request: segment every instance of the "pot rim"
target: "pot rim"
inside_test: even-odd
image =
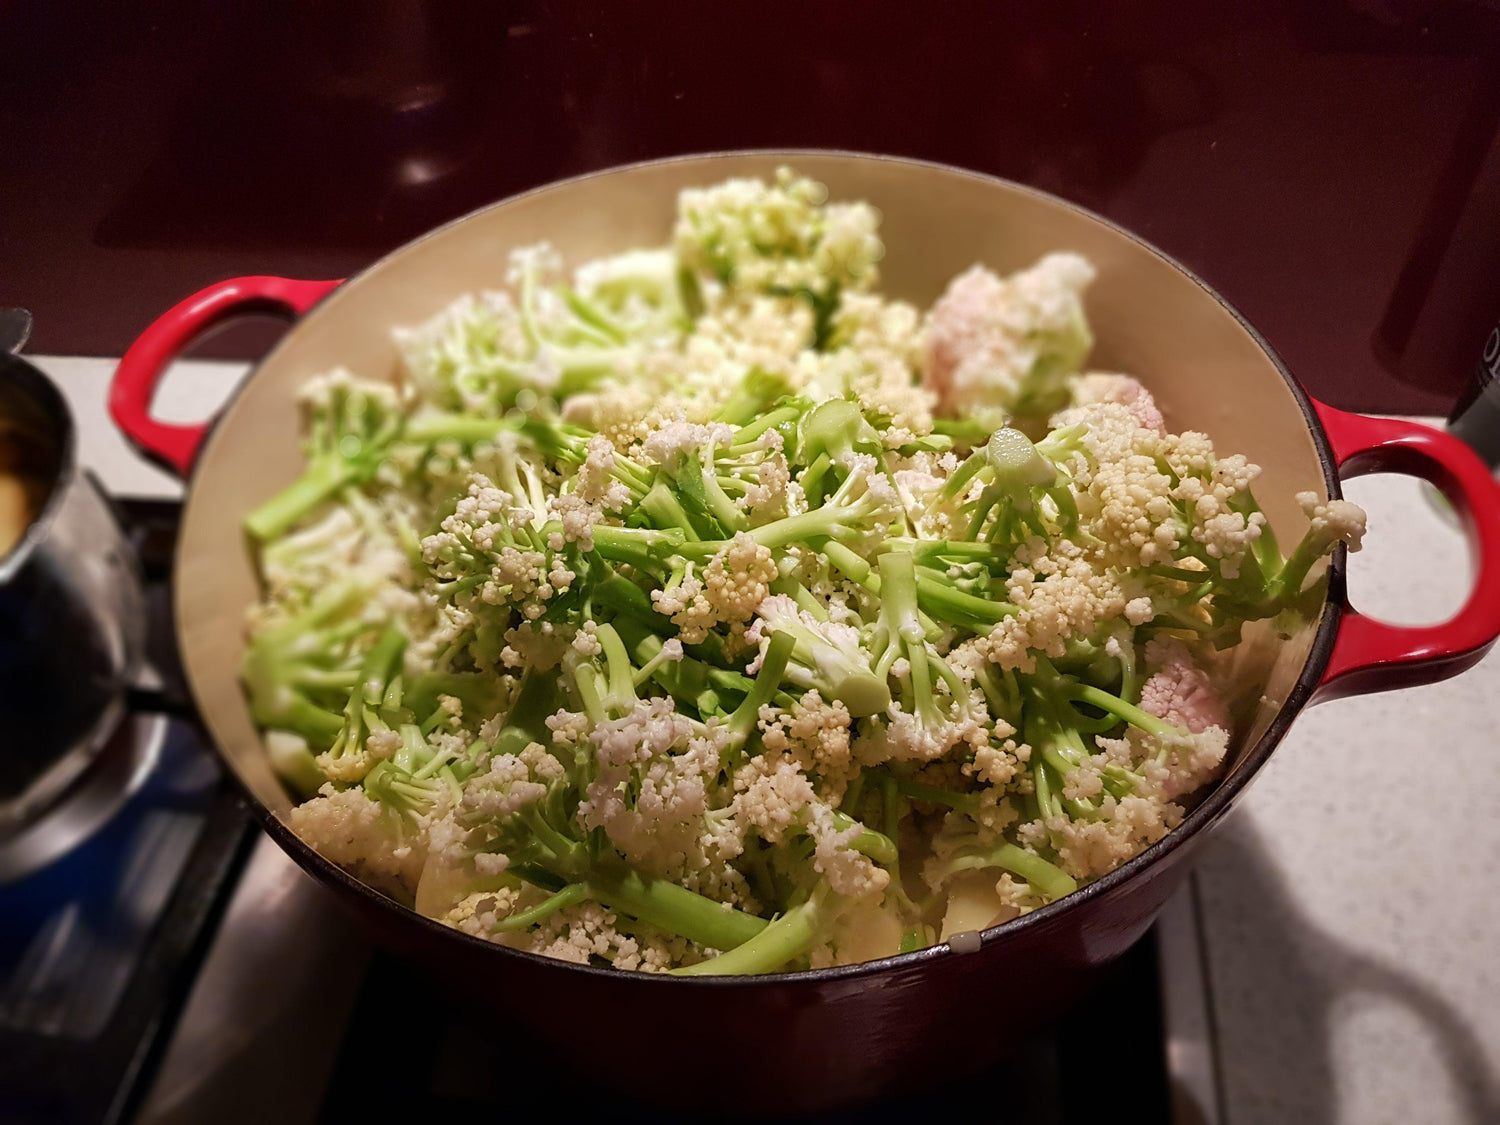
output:
[[[733,990],[840,983],[920,966],[947,957],[965,957],[943,941],[926,949],[850,965],[744,976],[674,976],[577,964],[488,941],[432,919],[363,882],[307,845],[248,788],[225,758],[225,765],[268,835],[304,869],[328,885],[345,890],[432,938],[465,941],[476,954],[597,977],[628,986]],[[1141,247],[1192,281],[1242,327],[1280,375],[1300,409],[1314,443],[1329,498],[1342,498],[1335,454],[1308,395],[1261,333],[1219,292],[1171,255],[1106,217],[1060,196],[1009,179],[935,161],[846,149],[802,147],[722,150],[684,154],[621,164],[549,182],[486,204],[448,221],[386,253],[348,278],[322,300],[336,299],[347,286],[384,265],[389,259],[491,210],[543,193],[610,175],[654,166],[705,163],[726,158],[772,158],[794,163],[799,157],[831,157],[904,165],[972,179],[1023,193],[1093,220]],[[1163,838],[1106,875],[1045,906],[981,931],[981,951],[1013,934],[1058,923],[1094,900],[1107,896],[1215,824],[1256,775],[1311,698],[1330,659],[1343,614],[1346,548],[1339,544],[1328,564],[1328,594],[1302,670],[1267,728],[1222,780]],[[236,387],[206,433],[185,483],[184,520],[189,516],[195,494],[192,486],[203,451],[216,435],[220,421],[259,368],[295,340],[296,326],[319,311],[314,305]],[[196,707],[201,705],[191,674],[187,684]],[[174,553],[174,569],[183,564],[181,539]]]
[[[80,474],[78,458],[76,425],[65,397],[52,379],[36,366],[21,356],[0,352],[0,371],[6,380],[19,388],[20,393],[45,411],[55,424],[57,432],[55,445],[58,461],[45,502],[28,524],[24,533],[10,551],[0,556],[0,586],[4,585],[22,571],[46,537],[68,493],[75,485]]]

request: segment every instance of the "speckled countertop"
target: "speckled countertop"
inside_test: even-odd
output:
[[[1426,687],[1332,701],[1303,714],[1209,848],[1194,877],[1205,949],[1222,1115],[1232,1125],[1296,1122],[1494,1122],[1500,1117],[1500,903],[1494,875],[1500,864],[1500,818],[1492,795],[1500,790],[1500,650],[1459,678]],[[1433,509],[1422,485],[1408,478],[1377,476],[1348,482],[1345,493],[1368,510],[1371,532],[1349,566],[1349,599],[1363,611],[1393,622],[1414,624],[1445,620],[1460,606],[1469,585],[1469,567],[1463,540]]]
[[[1182,1104],[1181,1119],[1241,1124],[1500,1121],[1500,902],[1493,873],[1500,868],[1500,718],[1500,651],[1460,678],[1429,687],[1334,701],[1304,713],[1235,812],[1219,830],[1173,913],[1191,919],[1199,940],[1189,965],[1168,966],[1200,986],[1205,1018],[1196,1026],[1168,1027],[1176,1048],[1202,1061],[1205,1080]],[[1414,624],[1446,619],[1463,601],[1470,574],[1462,538],[1434,510],[1417,481],[1379,475],[1350,482],[1346,494],[1369,510],[1371,528],[1364,550],[1350,559],[1349,598],[1363,611],[1394,622]],[[61,383],[77,414],[83,458],[119,494],[171,496],[181,491],[174,480],[141,462],[115,433],[103,410],[112,360],[29,357]],[[208,415],[243,369],[242,364],[185,363],[174,369],[159,397],[157,411],[165,420],[186,421]]]

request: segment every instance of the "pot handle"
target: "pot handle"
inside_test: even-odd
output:
[[[1350,414],[1315,401],[1314,406],[1333,447],[1341,477],[1347,478],[1379,472],[1394,472],[1421,477],[1438,487],[1455,507],[1468,534],[1476,577],[1469,599],[1453,618],[1442,624],[1417,627],[1392,626],[1363,615],[1345,601],[1344,614],[1329,662],[1314,696],[1315,702],[1356,694],[1429,684],[1459,674],[1482,659],[1500,634],[1500,485],[1480,458],[1463,442],[1447,433],[1418,423]]]
[[[151,416],[150,409],[156,387],[169,364],[201,333],[232,316],[268,311],[301,316],[342,281],[295,280],[270,276],[248,276],[221,281],[190,296],[157,318],[137,339],[123,356],[110,386],[108,403],[111,416],[129,440],[146,456],[185,477],[213,420],[189,425],[160,422]]]

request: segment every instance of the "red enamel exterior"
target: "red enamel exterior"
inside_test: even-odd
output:
[[[301,316],[342,281],[307,281],[268,276],[249,276],[223,281],[195,293],[156,319],[125,353],[111,384],[108,403],[111,416],[127,437],[144,454],[185,477],[211,422],[186,425],[161,422],[151,416],[150,410],[156,387],[171,362],[203,332],[233,316],[265,311]]]
[[[1500,634],[1500,484],[1470,447],[1445,432],[1405,420],[1372,418],[1313,403],[1331,443],[1342,478],[1393,471],[1423,478],[1437,486],[1458,510],[1468,532],[1476,577],[1471,595],[1456,615],[1444,624],[1405,628],[1379,622],[1346,605],[1333,651],[1313,702],[1350,695],[1426,684],[1458,674],[1481,660]]]

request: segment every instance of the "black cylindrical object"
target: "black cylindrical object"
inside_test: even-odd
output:
[[[1450,431],[1473,448],[1492,469],[1500,465],[1500,323],[1488,335],[1480,357],[1473,371],[1468,388],[1450,416],[1449,425]]]

